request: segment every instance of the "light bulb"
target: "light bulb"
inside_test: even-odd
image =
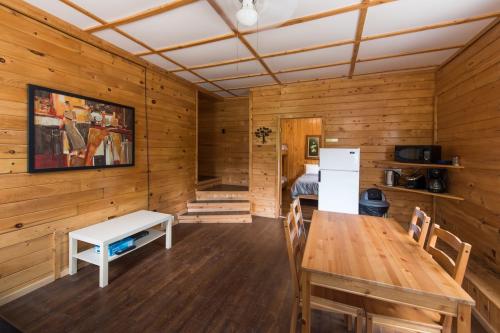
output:
[[[252,26],[257,22],[258,18],[258,14],[256,10],[254,5],[253,0],[243,0],[242,3],[242,7],[236,14],[237,19],[242,25],[247,26]]]

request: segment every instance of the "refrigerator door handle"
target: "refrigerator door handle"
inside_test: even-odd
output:
[[[318,182],[321,182],[321,170],[319,170],[318,175]]]

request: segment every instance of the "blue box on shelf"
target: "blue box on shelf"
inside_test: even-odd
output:
[[[132,237],[127,237],[123,239],[110,244],[108,247],[108,255],[111,256],[115,255],[118,252],[124,252],[129,249],[133,247],[134,247],[134,238]],[[95,253],[100,253],[100,246],[96,245],[94,248]]]

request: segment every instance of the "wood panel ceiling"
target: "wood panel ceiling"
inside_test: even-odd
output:
[[[257,26],[246,29],[239,27],[235,19],[236,7],[228,0],[25,0],[29,3],[75,25],[80,28],[223,97],[247,95],[249,87],[399,70],[439,66],[447,61],[487,26],[500,17],[500,0],[301,0],[293,15],[285,21],[270,21],[264,14]]]

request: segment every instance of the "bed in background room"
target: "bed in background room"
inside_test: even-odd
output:
[[[318,199],[319,177],[319,165],[315,164],[305,164],[305,173],[296,179],[291,188],[291,197],[294,199],[298,197],[304,199],[311,199],[316,200]]]

